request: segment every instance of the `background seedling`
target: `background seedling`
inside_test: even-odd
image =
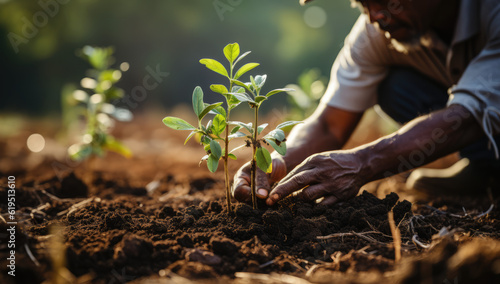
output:
[[[71,106],[70,108],[66,107],[65,111],[77,112],[84,117],[86,126],[84,133],[81,137],[80,142],[69,147],[68,152],[72,160],[81,161],[93,156],[103,156],[106,151],[114,151],[126,157],[131,157],[131,151],[110,134],[115,119],[121,121],[130,121],[132,118],[132,113],[127,109],[115,107],[111,102],[117,99],[122,98],[124,94],[123,90],[114,85],[121,79],[122,71],[128,70],[128,63],[121,63],[121,70],[110,68],[114,61],[112,55],[114,51],[112,47],[102,48],[86,46],[78,52],[80,56],[90,63],[93,68],[87,71],[88,75],[81,80],[81,85],[83,89],[74,90],[65,100],[63,104]]]
[[[252,197],[254,208],[256,208],[255,187],[255,175],[257,166],[268,173],[272,170],[270,153],[259,143],[264,142],[269,144],[281,154],[286,153],[285,134],[281,128],[292,125],[298,122],[290,122],[282,124],[261,139],[257,136],[263,131],[267,124],[255,127],[258,123],[258,111],[263,101],[267,100],[270,96],[288,89],[278,89],[271,91],[264,96],[260,96],[260,91],[266,80],[266,75],[250,77],[251,82],[245,83],[239,80],[241,76],[258,66],[258,63],[248,63],[236,70],[236,64],[251,52],[247,52],[240,55],[240,48],[237,42],[226,46],[223,52],[229,64],[229,70],[225,68],[223,64],[213,59],[204,58],[200,60],[207,68],[227,78],[229,85],[214,84],[209,87],[212,91],[221,95],[225,98],[226,108],[222,107],[223,102],[208,104],[203,101],[203,92],[201,87],[195,87],[193,94],[193,108],[198,120],[198,127],[193,126],[184,120],[176,117],[165,117],[162,122],[169,127],[178,130],[190,130],[191,132],[186,139],[185,143],[192,137],[197,134],[201,135],[201,142],[207,154],[201,160],[206,161],[210,172],[215,172],[218,167],[219,160],[223,160],[224,164],[227,206],[229,212],[231,212],[231,193],[228,168],[228,159],[237,159],[233,152],[242,147],[251,145],[253,150],[252,167]],[[230,121],[230,112],[242,102],[247,102],[251,108],[255,108],[255,117],[254,124],[235,121]],[[246,137],[248,143],[229,151],[229,143],[232,139]],[[202,124],[203,118],[210,113],[216,116],[206,124]],[[247,130],[246,134],[239,130]],[[223,142],[223,148],[219,143]]]

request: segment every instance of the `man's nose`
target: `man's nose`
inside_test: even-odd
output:
[[[390,15],[388,11],[383,9],[381,8],[383,7],[369,7],[373,9],[371,9],[369,10],[370,22],[373,23],[377,23],[381,26],[383,26],[387,24],[390,18]]]

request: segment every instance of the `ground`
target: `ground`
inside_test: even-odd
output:
[[[183,141],[187,133],[172,131],[162,125],[160,115],[140,115],[131,123],[117,125],[114,134],[125,142],[134,152],[134,157],[128,160],[113,153],[92,162],[74,163],[65,158],[65,141],[51,138],[60,136],[53,120],[20,121],[10,133],[0,138],[0,211],[4,220],[0,220],[0,283],[9,283],[249,283],[376,283],[382,281],[397,283],[500,283],[500,189],[491,189],[490,193],[471,196],[420,196],[404,187],[405,174],[366,185],[355,199],[329,207],[315,205],[290,198],[270,209],[261,202],[256,210],[246,204],[234,202],[234,213],[228,214],[225,202],[223,172],[209,173],[204,165],[197,166],[203,150],[193,141],[184,146]],[[15,177],[16,225],[8,224],[8,176]],[[369,126],[359,129],[348,147],[370,140],[381,134],[380,127]],[[40,153],[31,153],[26,146],[26,138],[35,131],[46,137],[46,148]],[[11,250],[7,239],[14,234],[15,278],[8,274]],[[247,153],[241,153],[230,169],[232,173],[249,158]],[[271,124],[283,119],[277,113],[269,116]],[[454,155],[432,166],[441,166],[453,161]],[[391,220],[397,229],[391,228]]]

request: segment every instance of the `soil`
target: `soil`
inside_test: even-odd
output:
[[[0,140],[0,211],[5,221],[0,221],[0,283],[9,283],[258,283],[376,283],[382,281],[394,283],[500,283],[500,188],[492,189],[489,194],[475,196],[418,198],[403,187],[404,175],[366,185],[354,199],[330,207],[304,202],[291,197],[271,208],[262,203],[255,210],[248,204],[234,203],[234,212],[228,214],[225,201],[222,171],[212,176],[204,166],[197,167],[200,152],[195,142],[182,147],[183,134],[158,127],[144,129],[143,125],[154,125],[146,118],[141,118],[139,123],[128,125],[126,129],[134,138],[126,141],[139,156],[128,160],[113,154],[92,164],[75,165],[66,161],[55,141],[47,144],[48,149],[46,154],[31,153],[22,145],[32,128]],[[8,195],[7,176],[16,176],[15,277],[9,276],[9,249],[6,242],[9,232],[7,201]],[[400,245],[395,245],[388,212],[393,212],[393,219],[400,233]],[[245,161],[244,153],[232,167],[232,172]],[[123,128],[117,126],[116,136],[124,135]],[[403,254],[401,260],[395,260],[398,250]]]

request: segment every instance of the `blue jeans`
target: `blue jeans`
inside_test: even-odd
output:
[[[404,124],[421,115],[427,114],[433,111],[445,108],[448,100],[447,88],[439,83],[411,68],[405,67],[393,67],[389,72],[388,76],[382,82],[379,86],[378,93],[378,103],[382,110],[393,119],[399,123]],[[494,150],[488,147],[489,141],[486,137],[478,141],[463,148],[460,152],[460,156],[464,158],[468,158],[472,161],[496,160]],[[494,137],[497,145],[500,150],[500,134]]]

